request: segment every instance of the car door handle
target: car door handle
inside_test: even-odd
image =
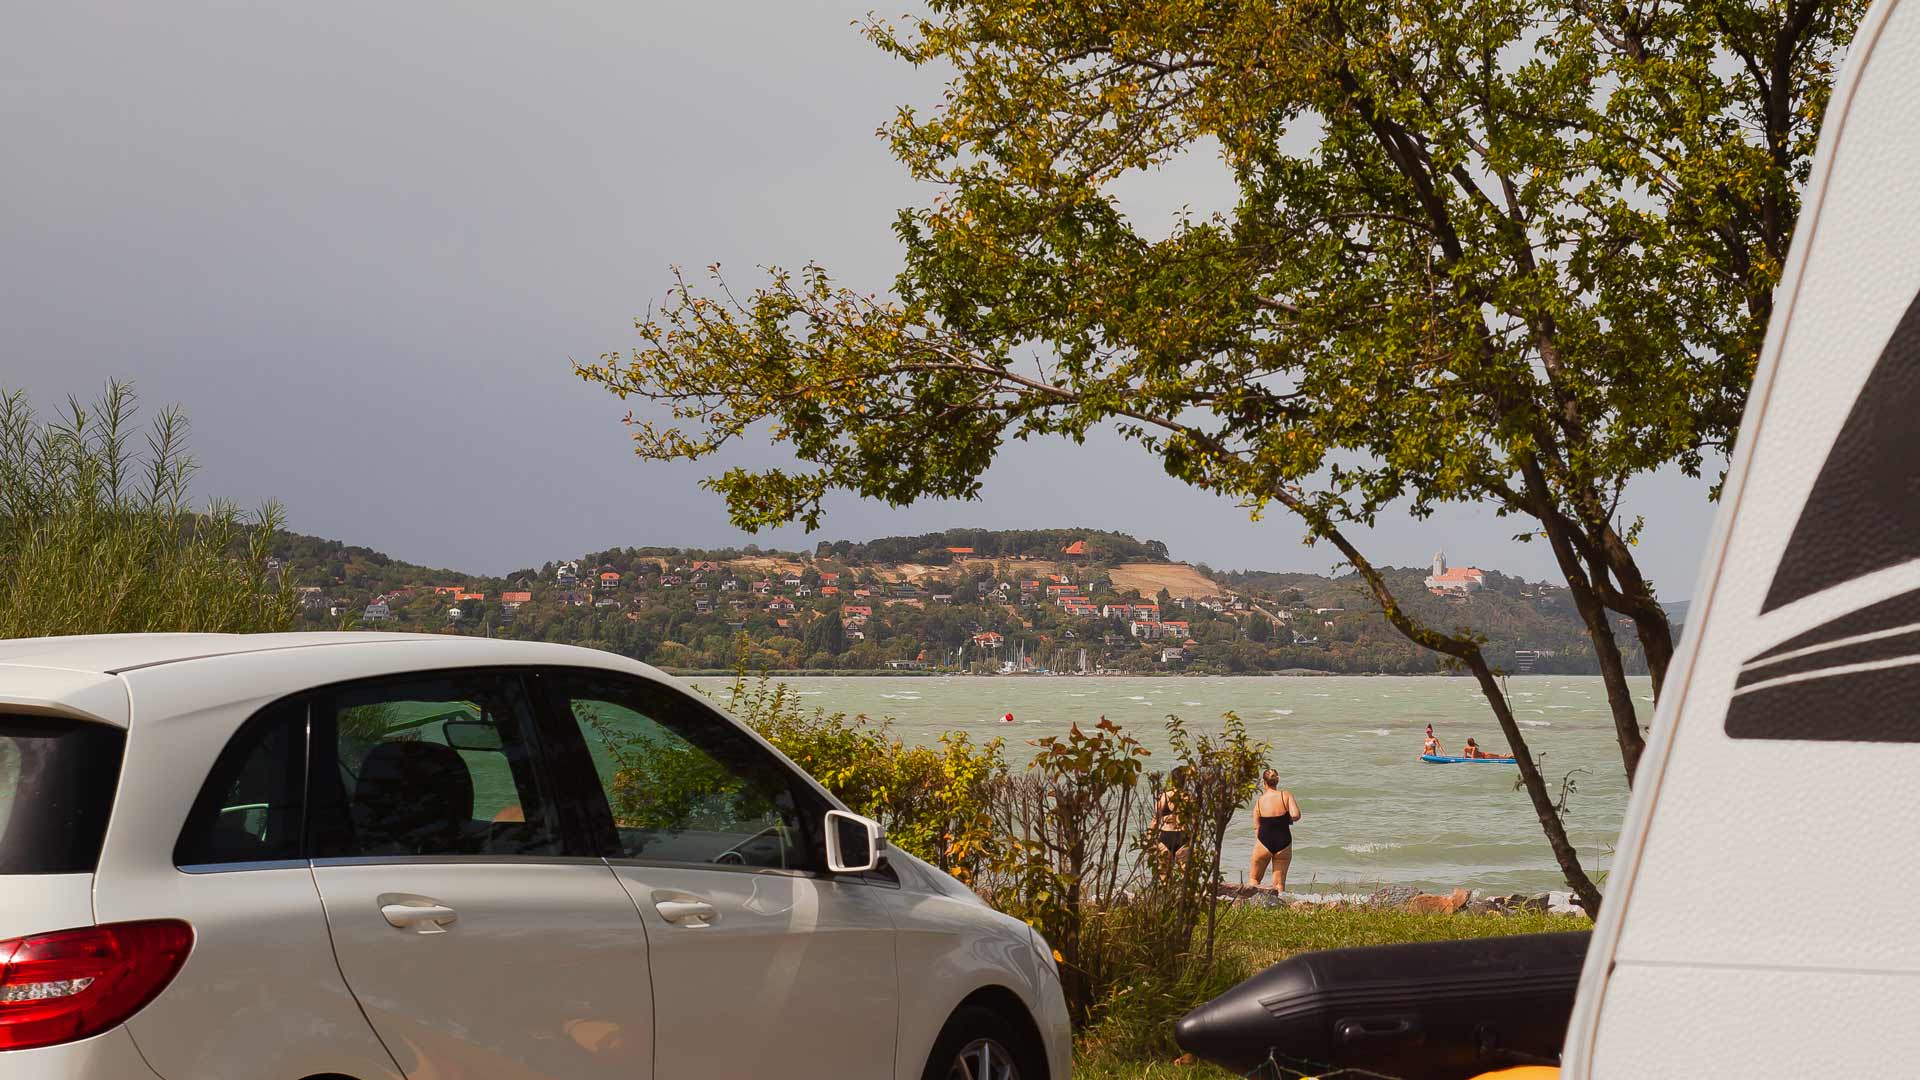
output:
[[[437,929],[429,932],[442,931],[457,919],[457,914],[452,908],[437,904],[388,903],[380,906],[380,913],[389,924],[397,928],[408,928],[421,923],[432,923]]]
[[[704,927],[709,925],[717,912],[712,904],[701,900],[660,900],[655,903],[656,910],[670,924],[686,924],[692,927]]]

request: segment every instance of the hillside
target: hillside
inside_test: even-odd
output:
[[[675,668],[725,668],[740,662],[783,669],[1001,671],[1006,670],[1431,672],[1437,658],[1407,643],[1373,610],[1357,577],[1244,571],[1221,573],[1172,559],[1164,545],[1119,534],[1057,530],[952,530],[919,536],[822,543],[812,553],[740,549],[621,548],[551,561],[497,578],[426,567],[329,539],[288,533],[276,541],[275,553],[302,594],[304,621],[312,628],[345,624],[586,644]],[[1410,609],[1436,626],[1470,628],[1486,637],[1490,657],[1510,670],[1593,671],[1593,655],[1563,588],[1481,570],[1473,590],[1436,595],[1424,586],[1426,567],[1384,570]],[[1632,665],[1641,663],[1630,631],[1619,639]]]

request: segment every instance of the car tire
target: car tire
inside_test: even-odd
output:
[[[980,1005],[967,1005],[958,1010],[943,1028],[922,1075],[922,1080],[1047,1080],[1044,1057],[1029,1034],[1000,1013]]]

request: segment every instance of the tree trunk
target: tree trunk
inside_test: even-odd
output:
[[[1559,511],[1545,476],[1536,460],[1523,456],[1519,460],[1532,515],[1540,521],[1592,642],[1603,679],[1629,787],[1631,788],[1644,747],[1644,740],[1610,619],[1599,593],[1606,581],[1589,578],[1575,547],[1571,524]]]
[[[1544,778],[1532,756],[1504,695],[1479,649],[1475,646],[1465,659],[1507,738],[1528,795],[1562,873],[1578,904],[1590,918],[1597,917],[1601,903],[1601,893],[1582,866],[1567,834],[1557,805],[1547,790]]]

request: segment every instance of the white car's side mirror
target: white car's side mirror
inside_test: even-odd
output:
[[[828,868],[835,873],[857,873],[875,869],[879,864],[884,844],[881,826],[874,820],[844,811],[830,810],[826,813],[825,828]]]

